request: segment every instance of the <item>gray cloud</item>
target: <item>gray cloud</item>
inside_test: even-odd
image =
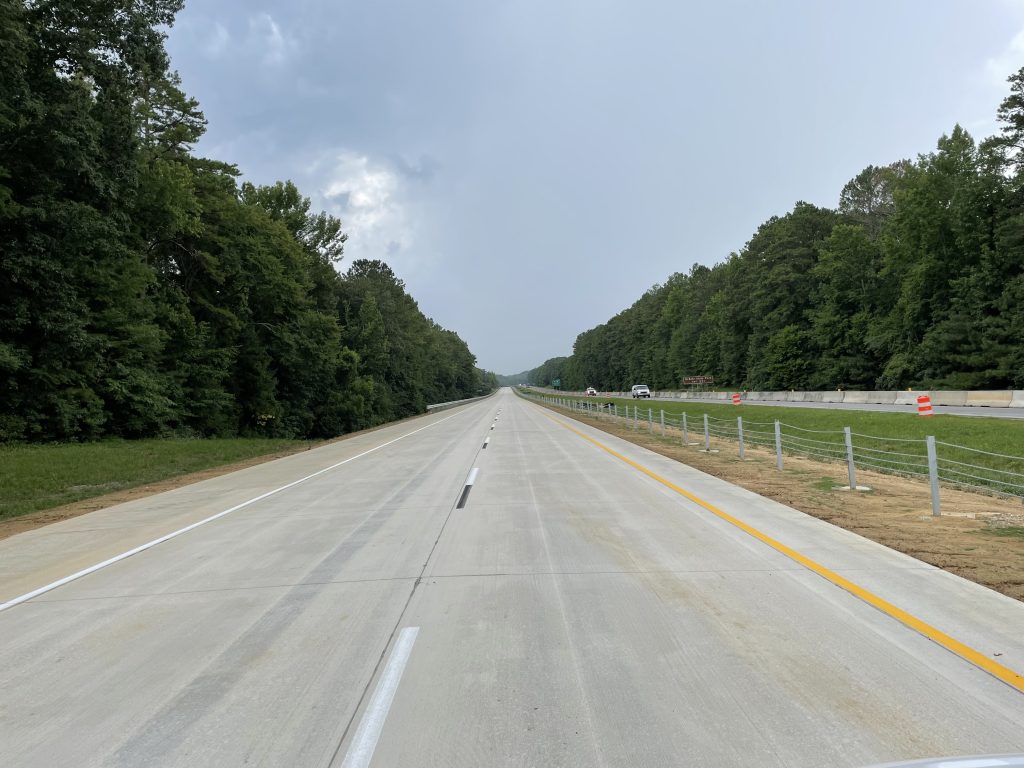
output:
[[[420,181],[430,181],[435,175],[440,168],[440,164],[438,160],[427,155],[423,155],[416,161],[412,162],[399,155],[392,156],[392,162],[399,173],[409,179]]]
[[[466,339],[485,367],[512,373],[569,351],[576,335],[630,305],[645,289],[696,262],[712,264],[742,246],[760,222],[802,200],[834,206],[842,184],[863,167],[924,153],[956,121],[986,129],[1006,88],[998,69],[1018,67],[1024,11],[1019,3],[961,5],[949,2],[828,4],[819,2],[699,4],[526,0],[518,3],[414,2],[361,3],[331,0],[219,0],[188,5],[170,35],[169,47],[189,93],[200,99],[211,126],[198,151],[235,163],[255,183],[291,178],[320,206],[341,217],[349,233],[348,258],[386,258],[428,314]]]

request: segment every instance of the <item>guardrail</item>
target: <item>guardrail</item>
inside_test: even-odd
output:
[[[470,403],[486,399],[493,396],[497,390],[487,395],[442,403],[434,404],[430,404],[426,406],[426,412],[428,413],[445,410],[451,408]]]
[[[705,452],[715,452],[711,440],[737,442],[739,458],[744,458],[746,447],[753,446],[775,451],[777,469],[783,471],[785,455],[802,456],[816,460],[846,464],[849,489],[866,490],[857,484],[856,474],[858,469],[927,480],[930,486],[933,515],[941,515],[940,485],[1005,497],[1024,499],[1024,457],[996,453],[936,440],[932,435],[922,439],[892,438],[855,433],[848,426],[840,430],[814,430],[790,425],[778,420],[771,422],[715,418],[706,414],[666,414],[664,410],[627,405],[620,408],[617,404],[521,392],[522,396],[574,412],[624,422],[636,430],[645,425],[648,431],[670,437],[670,431],[679,435],[683,446],[694,446]]]
[[[1024,390],[950,391],[946,390],[886,391],[837,390],[833,391],[749,391],[741,392],[744,401],[757,402],[803,402],[916,405],[916,398],[923,394],[928,394],[933,405],[1003,408],[1024,408]],[[717,400],[728,401],[733,394],[729,392],[652,391],[652,397],[685,400]],[[603,392],[601,396],[626,398],[631,397],[631,392]],[[582,397],[583,393],[568,393],[542,388],[534,389],[556,395],[578,395]]]

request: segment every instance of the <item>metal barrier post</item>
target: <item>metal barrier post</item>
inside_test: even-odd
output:
[[[744,459],[744,447],[743,432],[742,417],[737,417],[738,440],[739,442],[739,457],[741,460]]]
[[[635,432],[638,428],[638,408],[635,404],[633,407],[633,428]]]
[[[682,414],[682,425],[683,441],[683,445],[688,445],[689,443],[688,437],[687,418],[685,411]]]
[[[664,410],[660,408],[660,418],[661,434],[664,438],[665,434],[665,417]]]
[[[783,471],[783,460],[781,434],[781,425],[779,420],[775,420],[775,443],[776,449],[777,467],[779,471]]]
[[[844,427],[844,438],[846,447],[848,466],[849,485],[851,491],[857,491],[857,486],[856,475],[851,428],[849,427]]]
[[[941,516],[939,489],[937,459],[935,439],[934,436],[927,436],[926,440],[928,459],[928,466],[931,490],[932,512],[934,516]]]
[[[653,434],[653,409],[649,407],[648,412],[648,418],[649,432]]]
[[[704,413],[704,429],[705,447],[705,451],[710,452],[710,439],[709,426],[708,415]]]

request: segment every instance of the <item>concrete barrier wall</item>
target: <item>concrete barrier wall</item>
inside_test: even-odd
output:
[[[488,395],[443,403],[433,404],[428,404],[426,407],[426,412],[430,413],[444,410],[466,404],[486,399],[493,396],[497,390]]]
[[[966,405],[971,406],[1004,407],[1008,407],[1013,398],[1013,391],[975,391],[967,393]]]
[[[811,402],[832,403],[917,405],[917,397],[922,394],[928,394],[933,405],[940,406],[1012,407],[1024,409],[1024,390],[966,391],[850,391],[753,391],[741,393],[743,400],[751,402]],[[730,402],[733,392],[711,392],[665,391],[653,392],[653,396],[683,400],[707,400]],[[568,392],[537,388],[543,391],[565,397],[584,398],[583,393]],[[600,395],[606,397],[631,398],[631,392],[607,392]],[[428,410],[433,410],[436,406],[428,406]]]

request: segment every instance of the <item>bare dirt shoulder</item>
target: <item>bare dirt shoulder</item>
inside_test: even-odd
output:
[[[157,494],[302,452],[380,430],[385,427],[422,418],[426,413],[320,442],[299,444],[293,449],[278,451],[228,464],[220,465],[195,472],[173,476],[159,481],[141,485],[8,519],[0,520],[0,539],[119,504]]]
[[[846,466],[786,456],[784,473],[776,469],[774,452],[746,448],[744,461],[738,458],[736,443],[711,444],[721,452],[708,454],[699,450],[704,445],[683,447],[680,432],[671,429],[667,439],[602,419],[574,416],[580,421],[847,530],[1024,602],[1024,536],[1024,503],[946,488],[942,488],[942,516],[932,516],[928,484],[901,477],[858,470],[858,484],[869,486],[872,491],[853,493],[837,489],[846,484]]]

